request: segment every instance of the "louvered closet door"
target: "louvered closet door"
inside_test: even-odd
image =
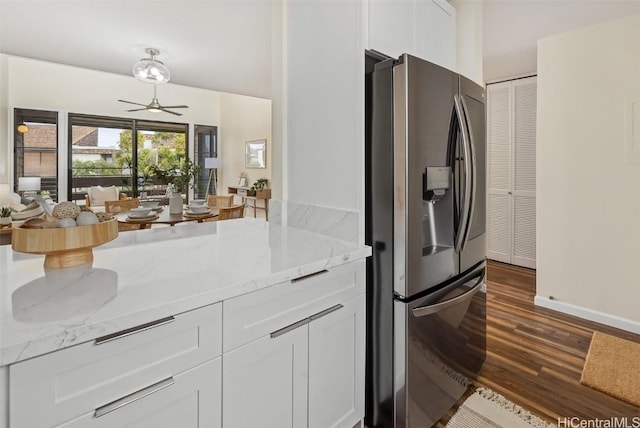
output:
[[[488,188],[488,216],[487,220],[488,240],[488,258],[535,269],[536,257],[536,176],[535,172],[536,144],[536,98],[537,88],[536,77],[532,77],[488,85],[487,90],[487,100]]]
[[[511,263],[518,265],[532,268],[536,268],[536,126],[537,84],[536,77],[513,81],[514,128],[513,133],[514,148],[513,163],[514,170],[513,175],[513,250]]]
[[[512,239],[511,174],[512,165],[511,158],[511,82],[491,84],[487,88],[487,138],[488,158],[487,179],[488,187],[487,216],[487,256],[491,259],[511,264]]]

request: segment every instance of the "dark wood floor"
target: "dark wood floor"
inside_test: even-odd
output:
[[[640,336],[631,333],[538,307],[533,304],[535,293],[535,271],[505,264],[490,261],[488,269],[487,294],[487,358],[475,384],[459,402],[460,403],[479,386],[488,387],[550,422],[556,423],[559,417],[579,417],[585,419],[608,419],[615,416],[640,417],[640,408],[634,406],[580,384],[579,380],[592,335],[595,330],[630,340],[640,342]],[[436,426],[443,427],[456,409],[452,409]]]

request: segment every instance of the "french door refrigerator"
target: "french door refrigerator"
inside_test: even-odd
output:
[[[484,362],[486,346],[486,302],[484,289],[486,245],[485,230],[485,118],[484,89],[468,79],[442,67],[406,54],[397,59],[383,59],[374,52],[367,52],[366,117],[366,241],[373,249],[373,257],[369,260],[367,280],[367,348],[366,423],[368,427],[424,428],[434,425],[461,396]]]

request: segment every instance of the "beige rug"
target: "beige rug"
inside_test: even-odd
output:
[[[640,407],[640,344],[598,332],[594,332],[581,377],[580,383]]]
[[[547,422],[508,400],[501,395],[487,388],[480,388],[472,395],[466,399],[449,421],[445,427],[450,428],[544,428],[555,427],[555,425]]]

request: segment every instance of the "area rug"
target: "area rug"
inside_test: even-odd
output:
[[[593,335],[581,376],[580,383],[640,407],[640,343],[633,342],[596,331]]]
[[[555,427],[555,425],[547,422],[508,400],[501,395],[487,388],[478,388],[475,393],[466,399],[449,421],[445,427],[450,428],[544,428]]]

